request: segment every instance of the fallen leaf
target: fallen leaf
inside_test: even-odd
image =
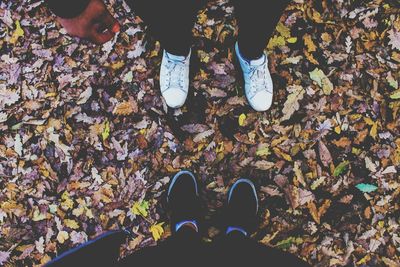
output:
[[[322,163],[325,167],[329,167],[329,164],[333,162],[332,157],[330,152],[326,145],[321,141],[319,141],[318,145],[320,158]]]
[[[21,27],[20,22],[17,20],[15,23],[16,28],[15,29],[15,30],[12,35],[9,42],[12,44],[16,44],[17,40],[18,42],[19,37],[23,37],[24,36],[24,32],[22,28]]]
[[[147,200],[146,202],[145,200],[141,202],[134,202],[134,203],[131,209],[131,212],[136,215],[139,215],[146,218],[148,215],[149,204]]]
[[[340,176],[342,174],[346,172],[344,171],[346,171],[349,164],[349,161],[344,161],[342,162],[334,169],[333,176],[336,177]]]
[[[150,226],[150,229],[149,229],[152,234],[154,240],[157,241],[159,240],[164,232],[163,226],[164,222],[160,222],[162,223],[152,224],[154,225]]]
[[[123,102],[116,105],[113,111],[113,114],[118,115],[125,116],[130,115],[133,113],[139,112],[138,111],[138,107],[136,101],[132,100]]]
[[[299,101],[303,99],[305,92],[304,88],[301,86],[297,85],[293,85],[288,87],[288,91],[290,91],[291,92],[287,98],[287,99],[284,104],[282,111],[283,117],[282,115],[281,121],[284,121],[290,119],[294,112],[298,110],[300,106]]]
[[[355,186],[362,192],[365,193],[369,193],[377,190],[378,188],[377,186],[370,184],[366,184],[362,183]]]
[[[238,120],[239,126],[244,126],[245,122],[247,116],[246,115],[242,113],[239,117]]]
[[[333,89],[333,85],[329,79],[323,72],[323,71],[317,68],[316,68],[311,72],[310,73],[310,78],[318,84],[322,88],[325,95],[330,95]]]
[[[69,239],[69,235],[68,232],[64,231],[60,231],[57,236],[57,241],[61,244],[63,244],[65,241]]]

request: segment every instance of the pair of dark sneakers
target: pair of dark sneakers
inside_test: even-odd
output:
[[[197,229],[202,219],[201,205],[200,201],[197,181],[194,175],[188,171],[180,171],[175,175],[170,184],[167,194],[167,200],[171,215],[171,228],[172,232],[178,231],[182,225],[188,224]],[[258,209],[258,199],[254,184],[249,179],[239,179],[231,187],[228,194],[227,205],[224,216],[224,221],[225,233],[228,234],[233,231],[238,231],[247,236],[253,231],[256,224],[256,220]]]

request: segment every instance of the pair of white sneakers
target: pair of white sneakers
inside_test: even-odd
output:
[[[238,43],[236,43],[235,48],[236,54],[243,72],[244,80],[244,86],[245,94],[250,105],[256,111],[267,111],[271,106],[273,98],[273,85],[270,73],[268,67],[268,60],[265,53],[261,58],[254,60],[246,60],[240,53]],[[160,73],[160,84],[161,92],[168,106],[172,108],[179,108],[184,104],[188,94],[189,86],[189,67],[191,51],[187,57],[173,55],[164,50]]]

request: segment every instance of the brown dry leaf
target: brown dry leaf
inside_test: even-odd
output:
[[[262,161],[257,161],[252,164],[252,165],[258,169],[263,170],[268,170],[274,167],[275,165],[275,163],[264,160],[260,160]]]
[[[311,35],[307,34],[306,33],[303,37],[304,42],[306,47],[307,47],[307,51],[310,53],[311,52],[315,52],[317,47],[316,46],[313,41]]]
[[[351,144],[351,140],[348,140],[350,139],[346,137],[342,137],[338,140],[335,140],[331,142],[333,143],[338,147],[345,148],[350,146]]]
[[[320,141],[319,141],[318,145],[320,158],[322,163],[325,167],[329,167],[329,164],[333,162],[331,154],[324,142],[322,140]]]
[[[318,213],[319,218],[320,218],[326,213],[328,209],[331,205],[331,200],[329,199],[325,199],[321,207],[319,208]]]
[[[291,185],[289,185],[284,189],[286,198],[291,206],[293,210],[300,206],[300,199],[299,188],[295,186]]]
[[[317,224],[320,224],[320,216],[319,216],[317,208],[314,202],[308,202],[308,205],[307,206],[312,217]]]
[[[300,106],[299,101],[303,99],[305,92],[304,88],[301,86],[297,85],[293,85],[288,87],[288,90],[290,93],[285,102],[282,111],[283,117],[282,115],[281,121],[284,121],[290,119],[294,112],[298,110]]]
[[[137,103],[135,100],[131,99],[128,101],[122,102],[117,104],[114,109],[112,114],[124,116],[130,115],[133,113],[134,113],[138,112],[138,108]]]

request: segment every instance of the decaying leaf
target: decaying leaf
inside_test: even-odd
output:
[[[298,110],[300,106],[299,101],[303,99],[305,92],[304,88],[301,86],[294,85],[287,88],[290,93],[285,103],[284,104],[283,109],[282,111],[283,115],[281,119],[283,121],[290,119],[294,112]]]
[[[325,95],[330,95],[333,89],[333,85],[329,79],[324,73],[323,71],[317,68],[316,68],[311,72],[310,73],[310,78],[318,84],[322,89]]]

